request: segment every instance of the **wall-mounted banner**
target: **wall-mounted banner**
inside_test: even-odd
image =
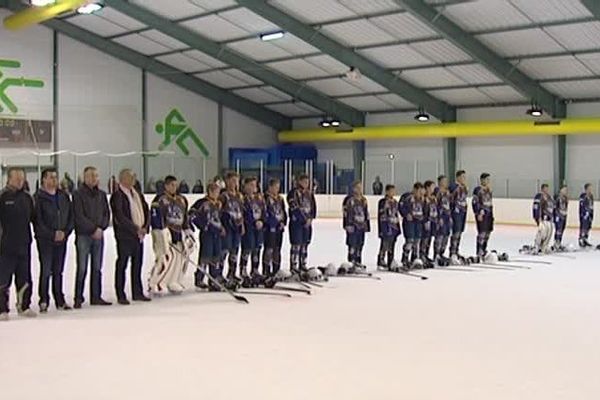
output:
[[[14,119],[0,118],[0,149],[26,148],[47,150],[51,148],[52,142],[52,121],[27,120],[21,119]]]

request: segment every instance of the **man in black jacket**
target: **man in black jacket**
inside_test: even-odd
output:
[[[34,227],[40,264],[40,271],[38,291],[40,312],[47,313],[50,298],[49,293],[50,278],[52,278],[52,293],[57,310],[70,310],[71,308],[65,301],[63,290],[63,275],[67,240],[74,227],[74,217],[71,200],[67,194],[58,188],[58,176],[55,168],[48,168],[42,171],[42,188],[34,195],[35,211],[35,218]]]
[[[130,304],[125,293],[125,276],[128,262],[131,258],[131,275],[132,295],[133,301],[148,301],[152,300],[144,295],[141,279],[143,256],[143,241],[148,232],[149,222],[149,209],[143,195],[134,188],[135,178],[130,169],[123,169],[119,175],[119,185],[111,197],[110,202],[113,218],[113,225],[117,246],[118,257],[116,262],[115,283],[115,288],[119,304],[124,305]]]
[[[85,300],[83,295],[88,266],[88,259],[91,259],[90,298],[90,305],[112,305],[101,298],[102,288],[102,270],[104,242],[103,233],[109,224],[110,213],[106,193],[99,188],[99,174],[95,167],[89,166],[84,169],[84,183],[73,193],[73,205],[75,224],[77,260],[77,268],[75,288],[74,308],[79,309]]]
[[[33,200],[29,194],[24,191],[25,174],[22,168],[9,168],[7,185],[0,193],[0,321],[8,320],[10,288],[14,274],[17,293],[17,310],[20,316],[35,317],[36,313],[30,308],[32,287],[30,249],[32,240],[30,225],[34,218],[34,207]]]

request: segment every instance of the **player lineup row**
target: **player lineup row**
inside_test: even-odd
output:
[[[157,195],[149,207],[140,191],[135,190],[135,175],[127,168],[120,172],[118,189],[111,197],[109,206],[105,193],[98,188],[98,171],[93,167],[85,167],[83,184],[74,193],[72,199],[59,189],[56,169],[43,170],[41,187],[32,198],[23,190],[24,172],[19,168],[9,169],[7,187],[0,193],[0,222],[4,228],[0,244],[0,319],[8,319],[10,287],[14,276],[17,292],[17,309],[22,316],[35,316],[30,307],[32,291],[30,249],[32,241],[30,224],[33,224],[40,263],[38,290],[40,312],[47,312],[50,301],[50,287],[57,310],[69,310],[62,284],[67,239],[74,230],[76,237],[77,268],[74,307],[81,308],[84,302],[84,289],[88,268],[90,272],[90,304],[95,305],[111,305],[100,296],[103,264],[104,230],[108,227],[111,213],[117,246],[115,288],[119,304],[130,304],[125,291],[126,270],[131,263],[131,296],[134,301],[151,301],[144,293],[142,281],[143,238],[151,231],[155,260],[148,283],[150,293],[170,292],[179,293],[184,289],[182,281],[190,264],[196,265],[195,287],[216,291],[261,286],[270,288],[286,277],[281,272],[283,233],[288,228],[290,244],[290,274],[302,281],[318,279],[321,271],[307,267],[308,250],[312,235],[312,222],[316,215],[316,204],[308,176],[301,175],[287,197],[288,211],[280,194],[280,181],[271,179],[264,194],[259,193],[256,177],[245,178],[240,189],[240,176],[232,171],[225,176],[225,188],[215,183],[208,184],[208,195],[189,207],[186,198],[177,193],[178,183],[174,176],[166,176],[164,193]],[[377,263],[379,267],[396,271],[414,268],[467,264],[469,260],[459,253],[461,237],[465,227],[467,208],[466,173],[459,170],[451,186],[446,176],[439,176],[436,182],[415,183],[412,191],[401,195],[397,202],[395,186],[387,185],[377,211],[378,233],[381,243]],[[344,272],[363,272],[362,254],[366,233],[371,230],[369,212],[361,182],[354,182],[342,205],[348,255]],[[561,238],[566,225],[567,195],[565,188],[553,199],[546,184],[534,200],[534,217],[539,227],[533,252],[547,252],[553,223],[556,227],[554,250],[562,251]],[[473,192],[472,203],[477,225],[477,259],[490,257],[487,247],[494,223],[492,193],[489,174],[484,173]],[[592,187],[588,184],[580,200],[580,245],[589,246],[587,239],[593,215]],[[404,240],[400,265],[394,259],[397,239],[403,233]],[[200,246],[198,266],[190,260],[197,238]]]

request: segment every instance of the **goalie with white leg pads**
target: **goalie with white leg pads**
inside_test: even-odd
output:
[[[155,264],[151,272],[149,282],[150,290],[155,293],[160,292],[165,286],[171,293],[179,293],[183,291],[184,287],[181,282],[186,270],[187,264],[185,257],[173,251],[170,246],[175,246],[186,255],[189,250],[189,242],[186,246],[185,235],[191,235],[187,212],[188,204],[186,198],[177,194],[178,182],[176,177],[168,175],[165,179],[165,190],[163,194],[156,196],[151,205],[151,221],[153,245],[155,256]]]
[[[538,228],[535,240],[535,253],[549,253],[549,244],[552,236],[553,230],[552,222],[554,214],[554,201],[549,193],[549,186],[546,184],[542,184],[540,193],[536,194],[533,204],[533,217],[538,227]]]

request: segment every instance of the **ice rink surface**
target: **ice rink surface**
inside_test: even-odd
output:
[[[164,297],[147,304],[93,308],[59,313],[53,309],[34,320],[21,320],[12,312],[10,322],[0,324],[0,399],[116,400],[201,399],[341,399],[480,400],[553,399],[585,400],[600,399],[600,262],[600,252],[591,251],[568,257],[543,257],[552,265],[530,264],[533,269],[454,271],[429,270],[421,273],[431,277],[426,281],[395,274],[385,274],[382,281],[346,278],[332,279],[323,289],[315,289],[312,296],[296,295],[290,299],[249,295],[250,305],[237,304],[224,294],[195,293],[192,289],[178,297]],[[318,220],[309,256],[311,265],[344,261],[346,250],[339,220]],[[498,226],[489,247],[514,254],[522,244],[532,242],[534,228]],[[107,234],[105,269],[105,297],[113,301],[112,276],[115,254],[112,232]],[[376,233],[369,234],[364,256],[370,268],[374,268],[378,244]],[[75,251],[70,247],[66,270],[68,299],[72,302]],[[462,253],[471,254],[474,247],[474,226],[468,226]],[[148,272],[153,262],[148,238],[144,272]],[[568,231],[565,243],[575,242],[575,232]]]

